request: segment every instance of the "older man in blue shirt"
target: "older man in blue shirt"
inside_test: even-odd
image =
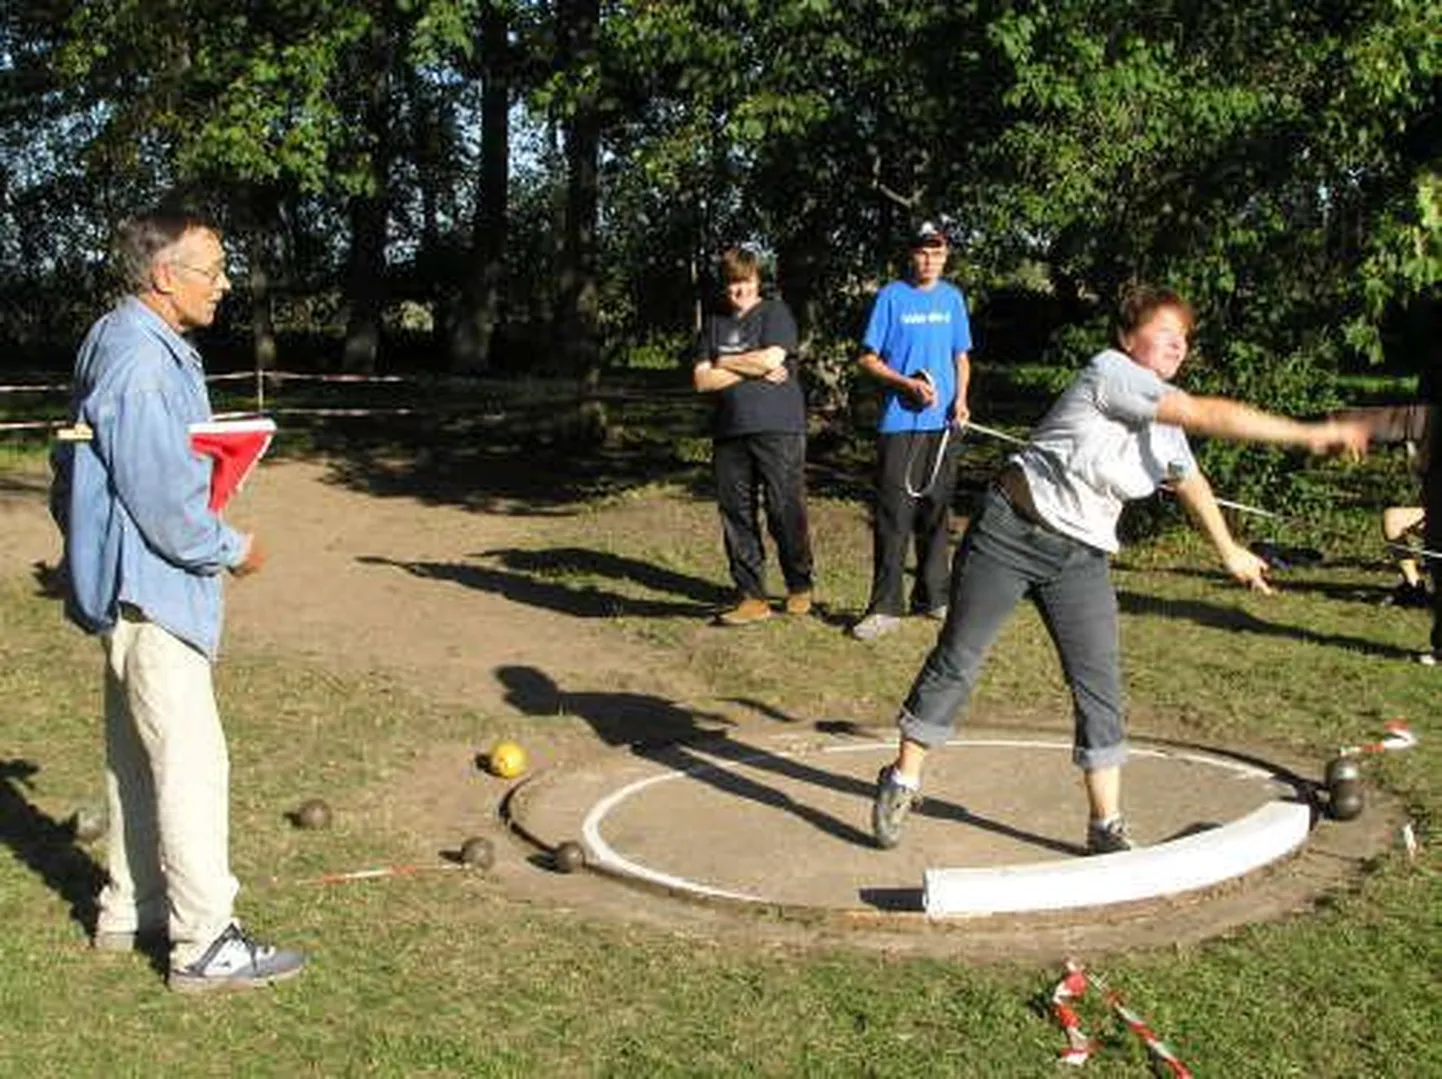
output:
[[[222,631],[222,572],[243,575],[259,570],[266,556],[257,539],[232,528],[208,507],[211,464],[190,449],[189,425],[212,418],[200,355],[183,335],[210,323],[229,286],[221,237],[205,219],[163,209],[126,222],[117,252],[130,295],[92,326],[77,356],[71,419],[89,429],[89,440],[58,443],[51,508],[63,536],[68,616],[100,639],[106,656],[105,715],[109,819],[108,882],[100,897],[94,945],[112,951],[169,940],[171,987],[182,992],[262,985],[300,972],[304,957],[255,942],[234,919],[233,902],[239,887],[228,865],[228,754],[214,696],[211,671]]]

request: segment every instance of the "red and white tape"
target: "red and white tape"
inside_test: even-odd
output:
[[[1139,1037],[1156,1062],[1167,1069],[1174,1079],[1192,1079],[1192,1073],[1164,1041],[1153,1032],[1144,1018],[1126,1006],[1118,993],[1111,989],[1101,977],[1075,961],[1068,961],[1063,977],[1052,994],[1053,1013],[1062,1027],[1068,1042],[1060,1057],[1062,1063],[1077,1066],[1084,1065],[1097,1050],[1099,1044],[1082,1030],[1079,1017],[1071,1002],[1081,1000],[1089,987],[1095,987],[1102,995],[1108,1005],[1131,1031]]]
[[[1369,753],[1406,750],[1418,745],[1418,739],[1405,721],[1395,720],[1384,723],[1384,736],[1376,742],[1356,746],[1344,747],[1339,751],[1341,756],[1352,756]]]

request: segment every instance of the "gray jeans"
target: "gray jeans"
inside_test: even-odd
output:
[[[1074,702],[1074,762],[1088,772],[1122,765],[1127,755],[1123,722],[1116,595],[1110,581],[1108,554],[1021,518],[1000,491],[992,489],[968,531],[953,563],[948,617],[902,708],[898,723],[905,737],[930,748],[950,738],[991,646],[1024,594],[1031,595],[1056,646]]]

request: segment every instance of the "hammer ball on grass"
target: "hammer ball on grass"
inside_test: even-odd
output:
[[[297,827],[308,830],[315,830],[328,828],[332,821],[332,814],[329,806],[323,799],[313,798],[302,803],[294,813],[294,821]]]
[[[558,844],[552,853],[552,863],[556,871],[567,874],[572,873],[584,867],[586,860],[585,851],[578,842],[568,840]]]
[[[494,847],[490,840],[484,837],[476,836],[465,840],[460,849],[459,856],[462,864],[471,867],[482,869],[489,869],[494,863]]]

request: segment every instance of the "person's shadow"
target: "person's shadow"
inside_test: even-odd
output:
[[[58,565],[53,566],[42,560],[37,560],[32,565],[32,577],[36,586],[36,595],[46,599],[61,600],[66,599],[68,588],[66,578]]]
[[[1340,634],[1319,633],[1305,628],[1267,621],[1239,608],[1188,599],[1172,599],[1119,589],[1117,596],[1120,611],[1127,614],[1159,615],[1171,618],[1184,618],[1202,626],[1290,639],[1305,643],[1337,647],[1368,655],[1395,659],[1408,658],[1406,650],[1364,638]]]
[[[869,795],[869,787],[854,780],[816,769],[800,762],[732,739],[727,729],[735,722],[718,713],[688,710],[656,696],[631,693],[564,692],[547,674],[533,667],[514,665],[497,668],[496,675],[506,690],[505,702],[528,714],[540,716],[566,714],[585,720],[607,745],[629,745],[633,752],[731,795],[789,811],[824,832],[853,843],[870,845],[870,837],[849,823],[796,800],[784,792],[716,764],[714,756],[835,790]]]
[[[69,904],[71,918],[82,927],[88,937],[93,934],[98,911],[97,896],[106,879],[105,871],[77,844],[73,825],[57,821],[31,803],[23,791],[40,767],[29,760],[0,760],[0,841],[11,849],[18,861],[30,868],[44,883]]]
[[[501,566],[448,562],[410,561],[372,555],[358,556],[357,561],[364,564],[394,566],[422,578],[447,581],[501,596],[518,603],[583,618],[640,617],[705,617],[721,607],[727,594],[720,586],[630,560],[577,549],[545,552],[503,551],[482,553],[480,557],[500,558]],[[548,579],[547,573],[561,569],[630,580],[681,599],[639,597],[591,585],[574,586]]]
[[[875,845],[870,834],[851,823],[726,766],[718,760],[765,772],[798,783],[838,792],[855,798],[859,804],[858,819],[865,819],[876,790],[873,783],[815,767],[805,761],[735,739],[728,730],[735,722],[720,713],[688,710],[661,698],[646,694],[566,692],[545,673],[531,666],[510,665],[498,668],[495,675],[506,689],[505,701],[526,714],[538,716],[571,715],[586,721],[607,745],[629,745],[633,752],[735,797],[778,808],[843,841],[870,848]],[[1078,847],[973,814],[960,805],[930,796],[917,812],[934,818],[958,821],[1040,847],[1066,854],[1082,853]],[[732,700],[786,725],[801,725],[800,721],[777,709],[740,698]]]

